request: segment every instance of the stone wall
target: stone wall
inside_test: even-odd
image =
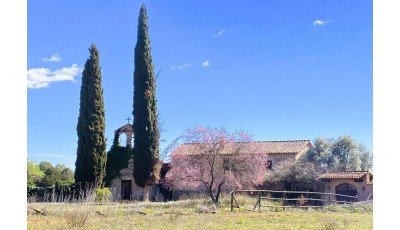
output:
[[[285,154],[272,154],[268,155],[268,159],[266,160],[271,160],[272,162],[272,168],[274,168],[280,162],[287,160],[296,160],[297,158],[295,153],[289,153]]]
[[[115,178],[112,182],[110,190],[111,190],[113,196],[113,200],[117,201],[121,200],[121,186],[122,180],[131,180],[132,182],[132,187],[131,200],[142,200],[143,198],[143,188],[137,186],[134,181],[133,172],[133,159],[129,159],[128,167],[120,171],[121,176],[117,178]],[[158,196],[158,188],[155,186],[153,186],[149,188],[150,198],[151,200],[155,200],[153,199],[157,194]]]

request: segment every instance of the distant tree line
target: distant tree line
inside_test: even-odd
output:
[[[313,144],[313,148],[308,152],[306,153],[304,161],[310,162],[323,169],[330,171],[368,171],[372,170],[373,163],[372,160],[372,152],[368,151],[365,145],[357,142],[356,140],[349,136],[342,136],[336,139],[321,138],[323,137],[316,138]]]
[[[63,192],[66,194],[72,192],[74,188],[75,181],[74,180],[74,171],[68,167],[62,164],[58,164],[54,166],[49,162],[45,161],[42,161],[39,163],[34,162],[36,161],[28,160],[27,165],[27,187],[28,197],[34,196],[43,198],[46,192],[48,195],[54,191],[58,193]]]

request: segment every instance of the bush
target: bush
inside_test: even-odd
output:
[[[72,228],[82,228],[88,224],[90,218],[90,214],[88,211],[76,210],[69,210],[71,211],[66,211],[64,214],[64,218],[66,221],[68,226]]]
[[[103,202],[107,202],[111,200],[112,194],[109,188],[97,188],[99,189],[95,189],[96,197],[95,196],[95,201],[98,202],[102,203]]]
[[[266,176],[266,180],[265,184],[268,189],[275,190],[284,190],[282,189],[293,191],[314,191],[318,190],[320,171],[314,164],[306,162],[289,160],[284,160],[277,164],[274,169],[267,171]]]

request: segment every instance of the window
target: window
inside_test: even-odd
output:
[[[223,159],[223,165],[222,165],[224,170],[227,171],[237,172],[238,170],[238,165],[234,163],[232,159]]]
[[[272,160],[268,160],[266,166],[267,169],[272,169]]]
[[[227,171],[230,170],[230,163],[228,159],[223,159],[223,169]]]

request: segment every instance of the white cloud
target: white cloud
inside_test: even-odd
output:
[[[36,89],[46,87],[48,87],[50,83],[61,81],[69,81],[76,82],[75,77],[76,75],[80,73],[82,69],[78,67],[78,64],[74,64],[70,67],[66,67],[52,71],[50,69],[46,68],[34,68],[28,69],[27,74],[27,78],[28,88],[32,89]]]
[[[328,20],[318,19],[314,21],[311,23],[315,26],[324,26],[329,23],[333,21],[332,20]]]
[[[61,58],[59,54],[54,54],[49,58],[42,58],[43,61],[53,62],[57,62],[61,61]]]
[[[213,37],[221,36],[225,31],[225,28],[224,28],[222,29],[218,32],[219,33],[213,34]]]
[[[65,155],[66,154],[49,154],[33,153],[28,153],[28,155],[33,156],[45,157],[56,158],[65,158],[70,157]]]
[[[173,65],[171,66],[171,70],[174,70],[172,71],[176,70],[180,70],[194,65],[194,63],[186,63],[186,64],[178,66]]]
[[[210,62],[207,60],[203,62],[202,65],[204,67],[206,67],[210,66]]]

